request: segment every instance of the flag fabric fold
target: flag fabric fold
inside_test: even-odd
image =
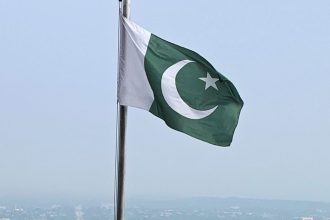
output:
[[[234,132],[238,123],[239,117],[243,102],[238,92],[233,84],[224,76],[220,73],[205,59],[195,52],[162,39],[144,29],[133,22],[121,16],[121,48],[119,58],[118,89],[118,101],[120,105],[132,106],[146,110],[165,121],[168,126],[196,138],[218,146],[229,146],[232,141]]]

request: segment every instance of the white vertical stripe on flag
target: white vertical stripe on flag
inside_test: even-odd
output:
[[[144,58],[146,54],[151,33],[142,28],[136,24],[130,21],[123,17],[121,17],[121,22],[122,44],[123,48],[119,58],[118,95],[117,93],[119,104],[124,105],[140,108],[147,110],[149,110],[152,104],[154,97],[152,90],[148,81],[146,73],[144,67]]]

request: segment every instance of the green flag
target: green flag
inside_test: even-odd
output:
[[[152,34],[129,20],[122,18],[121,23],[123,38],[122,37],[124,47],[121,52],[120,59],[118,82],[118,100],[120,104],[140,108],[147,110],[156,116],[164,120],[169,127],[187,134],[191,136],[215,145],[224,146],[229,146],[232,141],[233,135],[238,122],[239,117],[243,102],[234,86],[226,77],[221,74],[206,60],[197,53],[164,40]]]

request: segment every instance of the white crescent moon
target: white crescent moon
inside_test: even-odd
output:
[[[179,94],[176,86],[176,82],[175,80],[178,73],[185,65],[195,61],[187,60],[182,60],[171,66],[166,69],[162,76],[161,83],[161,89],[166,102],[174,111],[183,116],[190,119],[201,119],[206,117],[213,113],[217,108],[219,106],[215,106],[214,108],[206,110],[199,110],[192,108],[182,100],[181,96]]]

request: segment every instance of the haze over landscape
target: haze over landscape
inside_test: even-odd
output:
[[[315,201],[330,202],[329,132],[330,128],[330,2],[325,0],[309,1],[214,1],[170,1],[132,0],[131,18],[146,29],[165,39],[198,52],[234,83],[245,103],[231,148],[223,148],[212,146],[170,129],[160,120],[145,111],[129,108],[128,117],[126,197],[233,197]],[[118,1],[59,0],[55,1],[12,1],[0,0],[0,200],[12,198],[75,198],[112,200],[113,196],[116,125],[116,104]]]

